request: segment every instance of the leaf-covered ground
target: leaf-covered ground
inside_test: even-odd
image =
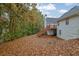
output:
[[[60,55],[58,56],[66,55],[64,56],[71,55],[79,55],[79,40],[78,39],[72,40],[63,40],[58,38],[54,36],[44,36],[46,35],[39,37],[36,35],[30,35],[32,36],[27,36],[22,38],[16,39],[12,41],[7,42],[0,44],[0,55],[7,55],[12,56],[16,55],[17,57],[17,55],[21,56],[25,56],[23,55],[28,56],[37,56],[35,55],[42,56],[47,56],[45,55],[50,56],[54,56],[58,55],[56,56]]]

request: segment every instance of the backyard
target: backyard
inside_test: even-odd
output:
[[[69,55],[67,56],[72,55],[70,56],[75,55],[79,55],[79,40],[75,39],[76,40],[66,40],[60,39],[54,36],[50,36],[44,35],[40,37],[36,36],[38,35],[36,33],[35,35],[27,36],[20,38],[16,40],[16,39],[12,41],[7,42],[0,44],[0,55],[5,55],[3,56],[9,55],[10,56],[14,55],[18,56],[22,55],[20,56],[37,56],[35,55],[40,56],[47,56],[45,55],[50,56],[57,56],[55,55],[60,56],[66,55],[64,56]]]
[[[43,14],[42,11],[38,10],[40,9],[36,7],[40,6],[39,7],[43,5],[44,5],[44,4],[32,3],[0,3],[0,57],[1,55],[4,56],[37,56],[35,55],[40,56],[68,56],[72,55],[70,56],[75,55],[73,56],[77,55],[75,56],[79,55],[79,39],[66,40],[58,38],[58,37],[51,35],[53,36],[46,35],[48,30],[51,28],[51,26],[48,26],[46,23],[45,25],[46,20],[45,22],[47,15],[48,14]],[[49,9],[53,8],[49,6],[52,6],[52,4],[47,4],[49,3],[45,4],[50,13],[52,14]],[[55,35],[56,33],[56,28],[53,27],[52,26],[53,30],[55,30]],[[48,25],[50,25],[53,23],[53,22],[50,21],[50,22],[48,20],[48,23],[50,23],[51,22],[51,24]],[[56,20],[54,17],[53,19]],[[45,9],[44,11],[46,12]],[[61,30],[60,33],[61,35]],[[53,10],[52,12],[54,12]],[[52,18],[50,19],[52,20]],[[72,28],[71,29],[72,31]]]

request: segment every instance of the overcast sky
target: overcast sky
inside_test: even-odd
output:
[[[46,13],[47,17],[52,17],[56,18],[61,16],[63,14],[69,10],[73,7],[77,5],[79,5],[79,4],[71,3],[41,3],[37,4],[37,9],[41,11],[44,16]]]

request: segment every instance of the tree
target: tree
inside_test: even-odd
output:
[[[43,16],[39,10],[38,12],[38,9],[36,7],[37,4],[33,3],[34,4],[28,4],[30,3],[25,4],[21,3],[23,4],[19,3],[10,3],[12,4],[4,3],[6,4],[2,3],[0,5],[0,13],[2,16],[2,13],[6,13],[4,12],[8,13],[8,16],[6,16],[10,18],[6,21],[5,20],[5,24],[3,20],[0,24],[2,25],[0,25],[1,31],[0,33],[2,33],[3,28],[2,30],[3,25],[6,31],[8,28],[8,32],[7,32],[4,34],[5,40],[3,41],[10,40],[20,37],[27,35],[31,35],[37,33],[39,31],[40,31],[41,28],[43,28]],[[6,29],[6,23],[8,25]],[[30,8],[31,6],[31,10]],[[5,16],[4,17],[5,19]]]

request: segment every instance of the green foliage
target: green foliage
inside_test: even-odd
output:
[[[43,27],[43,14],[42,16],[41,12],[39,12],[36,8],[36,4],[27,4],[29,3],[25,4],[20,4],[16,3],[18,4],[11,3],[13,4],[5,3],[7,4],[1,3],[0,6],[0,41],[7,41],[11,40],[24,36],[28,35],[32,35],[36,33],[42,29]],[[9,14],[7,16],[7,17],[6,19],[5,13]],[[32,9],[29,8],[32,7]],[[2,17],[4,18],[1,18]],[[6,31],[3,31],[4,30]]]

